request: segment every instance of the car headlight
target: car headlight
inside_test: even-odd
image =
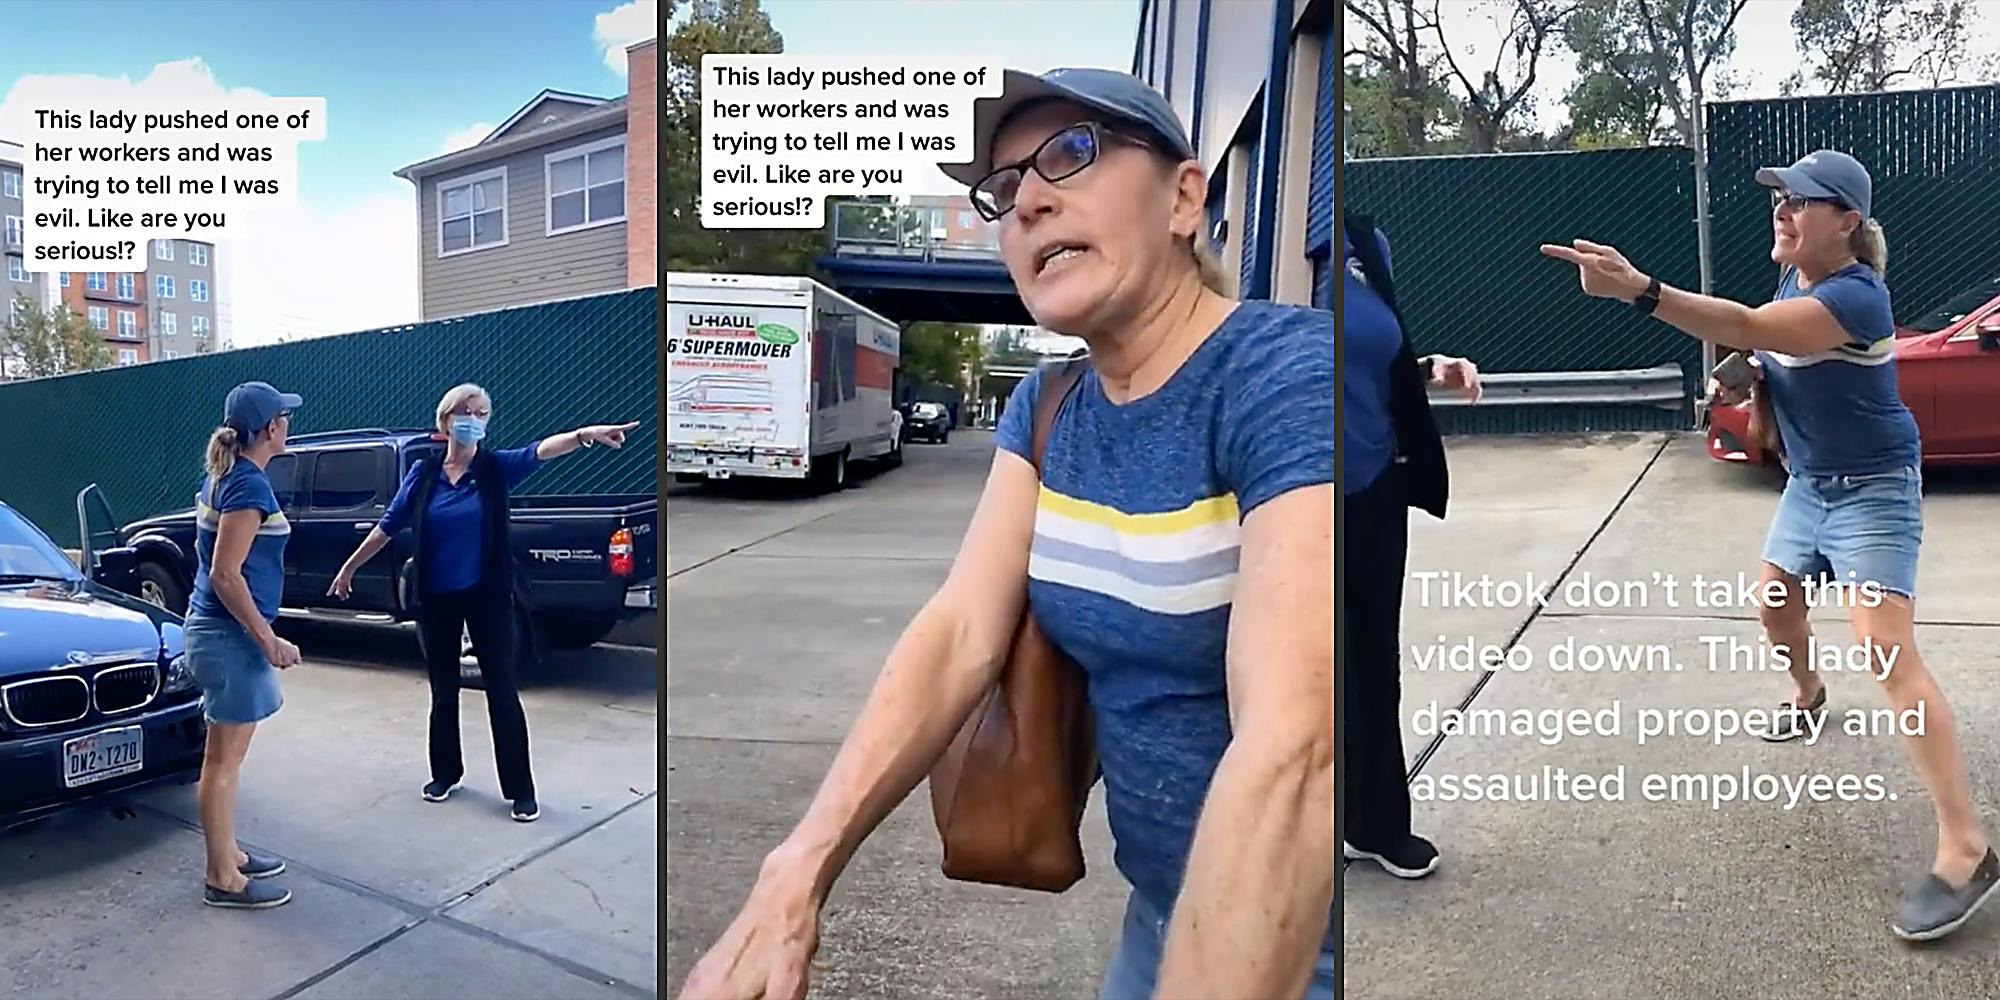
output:
[[[170,694],[183,692],[193,689],[196,683],[193,675],[187,664],[186,654],[179,654],[168,660],[162,692]]]

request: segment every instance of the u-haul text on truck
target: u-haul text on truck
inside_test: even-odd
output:
[[[898,325],[810,279],[802,277],[671,272],[668,276],[668,310],[665,349],[668,471],[682,482],[749,476],[820,480],[836,488],[846,485],[851,462],[900,461],[901,448],[893,406],[893,386],[901,355]]]

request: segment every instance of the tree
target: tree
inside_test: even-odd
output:
[[[1433,17],[1419,11],[1419,0],[1344,0],[1345,10],[1360,30],[1349,30],[1348,36],[1362,35],[1362,43],[1343,52],[1343,64],[1357,58],[1374,69],[1349,70],[1349,102],[1355,110],[1356,155],[1427,155],[1435,152],[1433,137],[1439,125],[1450,125],[1456,117],[1456,103],[1438,78],[1439,55],[1428,42]],[[1362,140],[1364,128],[1378,151],[1370,151]],[[1374,92],[1356,93],[1357,73],[1363,88]]]
[[[25,378],[37,378],[102,369],[110,366],[115,360],[111,350],[84,320],[60,305],[46,311],[23,295],[17,295],[14,301],[14,315],[0,336],[0,354],[17,362],[12,366]]]
[[[1721,79],[1710,70],[1733,53],[1736,44],[1735,23],[1748,0],[1582,0],[1564,29],[1568,42],[1578,59],[1579,75],[1585,77],[1602,74],[1622,85],[1623,109],[1636,115],[1646,101],[1656,100],[1669,118],[1673,135],[1689,146],[1700,147],[1697,125],[1702,107]]]
[[[1432,0],[1429,25],[1443,59],[1462,91],[1456,98],[1462,114],[1464,138],[1471,152],[1489,153],[1498,151],[1513,119],[1534,109],[1532,98],[1541,58],[1550,45],[1559,41],[1559,27],[1575,7],[1569,0],[1508,0],[1506,27],[1490,67],[1483,71],[1476,85],[1454,55],[1443,25],[1443,0]]]
[[[909,325],[902,334],[901,363],[905,374],[911,379],[954,386],[961,385],[970,369],[975,367],[980,357],[980,329],[977,325],[930,322],[917,322]]]
[[[1784,83],[1787,94],[1813,90],[1829,94],[1881,92],[1909,82],[1936,88],[1958,79],[1968,56],[1971,11],[1966,0],[1804,0],[1790,18],[1802,60],[1801,68]]]
[[[701,108],[701,56],[719,53],[782,53],[783,41],[756,0],[688,0],[686,20],[666,38],[666,85],[662,92],[662,132],[666,138],[660,202],[668,270],[730,271],[806,275],[825,244],[825,230],[713,230],[703,228],[699,216]],[[666,13],[670,23],[679,4],[669,1]]]

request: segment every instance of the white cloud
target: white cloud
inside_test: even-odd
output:
[[[592,39],[602,49],[607,67],[621,79],[628,73],[626,47],[645,40],[657,37],[659,16],[657,0],[631,0],[609,11],[595,15]]]
[[[495,123],[479,122],[450,134],[443,141],[438,151],[442,155],[470,147],[481,141],[497,127]]]
[[[400,162],[381,167],[382,193],[340,203],[314,199],[310,190],[301,191],[296,202],[232,219],[216,250],[218,335],[238,347],[417,321],[418,265],[414,198],[406,183],[387,176]],[[196,107],[248,102],[267,96],[253,88],[223,87],[200,58],[158,64],[143,80],[78,75],[21,77],[0,101],[0,139],[25,140],[39,95],[59,93],[67,106],[112,105],[142,99],[169,98]]]

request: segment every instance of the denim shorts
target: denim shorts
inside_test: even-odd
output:
[[[187,619],[184,630],[187,664],[202,692],[205,715],[211,723],[244,725],[261,722],[275,714],[284,703],[277,673],[254,638],[234,619],[220,619],[196,615]]]
[[[1887,592],[1914,599],[1922,530],[1922,484],[1920,471],[1912,466],[1888,472],[1862,475],[1793,475],[1787,483],[1767,536],[1762,560],[1800,579],[1820,578],[1845,586],[1871,583]]]
[[[1135,891],[1129,899],[1120,940],[1109,964],[1099,1000],[1151,1000],[1164,951],[1169,918],[1160,908],[1143,899]],[[1335,996],[1335,955],[1331,950],[1321,951],[1311,981],[1302,1000],[1332,1000]]]

